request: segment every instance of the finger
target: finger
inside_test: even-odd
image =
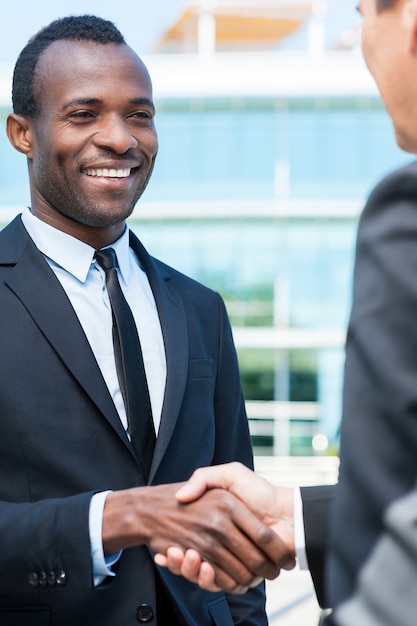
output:
[[[181,574],[190,581],[194,582],[207,591],[216,592],[223,589],[230,593],[236,593],[240,594],[246,592],[248,587],[244,587],[239,584],[224,572],[217,568],[207,561],[202,561],[198,552],[189,548],[185,554],[181,568]]]
[[[209,562],[203,561],[200,568],[198,579],[198,583],[200,587],[208,591],[219,591],[222,589],[216,583],[216,573],[214,568]]]
[[[214,585],[221,588],[230,593],[242,593],[254,582],[256,575],[245,563],[246,556],[251,550],[257,554],[250,556],[259,568],[258,563],[266,559],[265,555],[261,553],[241,531],[234,526],[229,519],[223,520],[224,524],[206,534],[202,543],[198,542],[194,550],[187,549],[188,560],[181,567],[181,575],[209,590],[214,590]],[[195,571],[201,562],[200,574]],[[196,561],[189,559],[194,553]],[[278,573],[274,571],[273,577]]]
[[[161,555],[155,555],[156,562],[165,565],[174,574],[181,575],[189,581],[197,584],[202,588],[211,592],[217,592],[223,590],[227,591],[228,593],[239,594],[245,593],[249,587],[240,584],[227,574],[207,561],[203,561],[197,551],[193,549],[189,549],[184,552],[181,548],[175,547],[170,547],[167,551],[167,556]],[[250,586],[256,586],[262,580],[258,578],[253,580]]]
[[[224,571],[216,567],[214,568],[214,583],[212,588],[210,588],[202,585],[208,584],[204,582],[204,578],[212,577],[212,574],[208,573],[208,568],[213,566],[207,562],[203,562],[201,570],[199,584],[210,591],[213,590],[220,589],[230,594],[244,594],[250,588],[251,584],[240,584],[233,578]],[[256,580],[252,578],[253,581]]]
[[[156,553],[154,556],[154,561],[158,566],[163,567],[168,567],[168,563],[167,558],[166,556],[160,553]]]
[[[182,563],[181,568],[181,574],[186,578],[192,582],[199,583],[199,578],[200,571],[202,564],[202,560],[200,554],[196,550],[192,549],[188,549],[185,553]]]
[[[278,574],[281,567],[272,561],[264,549],[265,545],[272,544],[276,535],[269,527],[265,525],[236,498],[226,491],[212,490],[203,497],[209,497],[212,504],[211,516],[206,522],[210,525],[206,528],[205,541],[198,546],[194,546],[199,552],[204,560],[212,563],[216,570],[216,585],[231,591],[236,584],[248,588],[256,578],[275,578]],[[221,579],[217,578],[217,571],[223,572]],[[270,539],[269,544],[264,538],[265,532]],[[223,577],[225,572],[229,578]],[[278,539],[280,547],[282,542]]]
[[[186,554],[181,571],[182,575],[192,582],[196,582],[201,588],[211,592],[217,592],[223,590],[228,593],[237,594],[245,594],[249,587],[241,585],[225,572],[214,566],[210,563],[206,561],[202,561],[198,553],[194,553],[198,558],[198,575],[195,577],[197,562],[187,563],[187,557],[195,558],[191,553],[196,551],[189,550]],[[255,586],[260,583],[262,579],[254,579],[250,586]]]
[[[257,586],[262,582],[264,581],[264,579],[259,577],[260,578],[255,578],[249,587],[249,588],[253,588]],[[279,576],[280,572],[278,572],[277,576]]]
[[[182,575],[182,567],[185,557],[185,551],[181,548],[176,546],[172,546],[167,549],[167,556],[166,554],[167,562],[167,566],[169,570],[173,573],[177,575]]]
[[[203,589],[212,592],[217,592],[223,590],[235,594],[241,594],[246,592],[249,587],[244,587],[238,583],[224,572],[207,562],[202,560],[197,550],[189,549],[185,552],[180,548],[174,546],[167,549],[167,556],[157,553],[154,558],[155,563],[160,566],[166,567],[174,574],[182,576],[191,582],[198,584]],[[261,579],[256,579],[250,586],[258,585]],[[221,583],[216,585],[216,579]]]
[[[287,544],[268,526],[262,522],[241,503],[236,500],[232,510],[232,521],[243,533],[238,542],[227,546],[230,550],[255,577],[273,579],[277,577],[282,566],[291,562],[293,557],[289,552]],[[245,578],[241,579],[234,573],[230,572],[236,580],[241,581],[245,584]],[[237,537],[231,534],[232,539]]]
[[[190,549],[184,553],[182,549],[176,547],[172,547],[167,550],[167,556],[160,553],[155,554],[154,559],[155,563],[159,566],[168,568],[173,574],[182,576],[191,582],[198,584],[203,589],[212,592],[217,592],[223,590],[235,594],[241,594],[246,592],[248,588],[240,585],[228,575],[206,561],[202,561],[200,556],[197,551]],[[261,581],[257,578],[250,586],[255,586]],[[216,576],[219,581],[220,585],[216,584]]]
[[[282,568],[286,570],[290,570],[294,568],[296,564],[296,559],[292,556],[290,557],[289,557],[287,561],[284,562],[281,566]]]

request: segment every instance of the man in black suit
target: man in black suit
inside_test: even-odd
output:
[[[0,454],[2,473],[0,484],[0,625],[5,626],[110,626],[146,623],[156,626],[258,626],[266,623],[264,589],[262,583],[240,597],[220,592],[210,593],[155,566],[152,554],[173,544],[197,549],[217,565],[220,578],[225,570],[244,580],[276,575],[282,541],[233,495],[216,489],[188,506],[179,505],[174,496],[179,482],[187,479],[198,466],[238,460],[251,468],[252,454],[234,346],[224,304],[217,294],[151,257],[125,224],[150,178],[158,149],[151,82],[146,68],[112,23],[90,16],[59,19],[35,35],[19,56],[13,78],[13,113],[8,117],[7,132],[12,145],[27,158],[32,206],[0,232],[0,317],[1,339],[0,378]],[[152,412],[147,428],[156,433],[144,442],[136,439],[140,415],[131,411],[128,374],[139,370],[140,358],[130,368],[118,369],[123,343],[111,290],[119,284],[133,314],[140,338]],[[109,248],[117,269],[105,267],[101,250]],[[143,465],[145,455],[151,458],[150,468]],[[136,449],[145,442],[144,458]],[[245,546],[237,555],[233,547],[238,544]]]
[[[341,441],[341,461],[338,487],[330,489],[322,502],[313,488],[309,493],[310,506],[305,519],[307,556],[311,537],[314,548],[309,562],[316,585],[323,585],[323,572],[317,566],[317,556],[323,555],[326,549],[328,497],[334,498],[328,558],[325,606],[340,607],[359,591],[357,587],[375,547],[386,532],[386,512],[398,502],[413,502],[417,474],[417,164],[413,163],[386,177],[371,194],[359,222],[354,278],[353,304],[347,337]],[[408,152],[417,153],[417,0],[360,0],[359,9],[363,17],[362,44],[364,58],[375,80],[392,121],[399,146]],[[293,520],[292,506],[285,505],[285,492],[278,488],[264,492],[269,501],[263,503],[264,519],[269,519],[287,541],[290,554],[294,555]],[[205,484],[225,486],[250,503],[239,467],[217,473],[197,473],[196,482],[185,492],[187,499],[205,491]],[[192,580],[202,576],[202,584],[215,586],[215,576],[206,564],[201,572],[198,568],[198,556],[194,553],[182,564],[181,554],[173,552],[171,564],[174,572],[184,571]],[[415,622],[417,603],[414,583],[400,596],[411,622],[403,621],[399,612],[393,626]],[[381,593],[374,575],[374,594]],[[251,487],[261,493],[261,483],[254,483]],[[375,623],[357,620],[356,624]],[[257,498],[256,509],[262,506]],[[395,567],[401,567],[399,557]],[[393,607],[397,600],[391,596]]]

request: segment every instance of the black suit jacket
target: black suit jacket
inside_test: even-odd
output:
[[[329,541],[329,532],[330,512],[335,493],[336,485],[325,485],[313,487],[302,487],[300,491],[303,505],[303,514],[306,554],[309,568],[312,578],[318,602],[321,607],[328,607],[329,605],[325,589],[325,573],[326,557]]]
[[[146,546],[125,550],[117,566],[117,575],[95,589],[93,583],[88,525],[89,505],[92,494],[105,489],[123,489],[144,484],[140,469],[82,328],[61,285],[17,218],[0,233],[0,469],[0,625],[5,626],[109,626],[137,624],[135,610],[141,603],[155,608],[154,564]],[[130,241],[146,272],[156,301],[166,349],[167,379],[161,424],[149,480],[151,485],[186,480],[197,467],[237,460],[252,466],[251,447],[234,346],[227,316],[220,296],[149,256],[133,234]],[[260,625],[265,623],[263,586],[241,597],[207,593],[164,570],[160,573],[183,624],[198,626]]]
[[[412,489],[417,479],[417,164],[414,163],[389,175],[378,185],[370,196],[359,223],[354,278],[353,304],[347,338],[346,360],[341,438],[341,459],[339,483],[335,498],[327,585],[332,606],[336,606],[353,594],[359,572],[383,531],[383,518],[387,507]]]

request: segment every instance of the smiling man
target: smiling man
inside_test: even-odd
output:
[[[160,626],[259,626],[266,623],[264,590],[261,584],[240,597],[206,591],[153,565],[153,551],[165,551],[168,546],[194,547],[223,570],[245,580],[278,575],[282,541],[232,494],[216,489],[190,505],[180,505],[174,497],[179,482],[187,479],[198,466],[237,460],[252,467],[252,453],[234,346],[224,305],[219,295],[151,257],[125,223],[150,180],[158,148],[151,81],[145,66],[112,23],[89,15],[58,19],[34,36],[20,54],[13,77],[13,112],[7,119],[7,134],[13,146],[27,158],[31,198],[30,207],[0,233],[0,455],[3,473],[0,482],[0,625],[116,626],[143,623]],[[285,554],[283,564],[292,565]]]

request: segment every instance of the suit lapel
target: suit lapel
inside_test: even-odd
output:
[[[50,344],[82,387],[126,444],[131,448],[107,387],[84,332],[65,292],[51,269],[26,232],[20,220],[17,224],[16,219],[8,229],[9,235],[7,243],[3,237],[2,243],[6,243],[0,258],[0,264],[14,265],[8,273],[5,283],[21,301],[45,338]],[[12,262],[4,260],[11,242],[13,242],[14,254],[19,256]]]
[[[188,374],[188,357],[189,353],[187,321],[182,298],[174,288],[169,284],[170,276],[169,271],[163,266],[157,265],[144,248],[137,238],[131,233],[130,244],[137,255],[148,278],[155,299],[163,335],[167,366],[167,379],[160,426],[155,448],[154,456],[150,474],[151,481],[169,443],[177,421],[185,390]]]
[[[44,336],[129,449],[134,456],[133,448],[127,438],[111,397],[84,332],[65,292],[49,266],[28,235],[19,216],[0,233],[1,240],[0,253],[0,265],[11,266],[6,281],[7,285],[21,301]],[[135,236],[130,232],[130,244],[137,255],[148,277],[155,300],[161,325],[165,348],[167,367],[167,379],[160,425],[149,480],[151,481],[169,443],[177,421],[185,390],[188,373],[188,331],[185,311],[181,295],[169,284],[170,273],[164,265],[155,262]],[[40,289],[33,285],[43,285]]]

